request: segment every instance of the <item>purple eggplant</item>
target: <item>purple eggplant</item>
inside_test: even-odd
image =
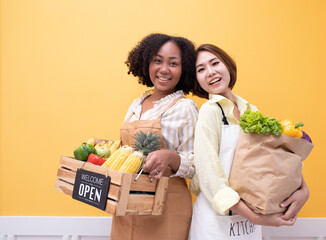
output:
[[[301,138],[304,139],[309,142],[312,143],[312,141],[308,134],[306,132],[302,131],[303,135]]]

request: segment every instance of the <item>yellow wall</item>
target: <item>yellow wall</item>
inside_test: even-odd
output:
[[[326,92],[325,82],[326,78],[325,69],[326,43],[325,22],[326,3],[322,0],[246,0],[202,1],[188,0],[176,1],[130,0],[122,1],[100,0],[1,0],[1,133],[0,192],[0,215],[5,216],[25,215],[30,216],[108,216],[101,211],[72,199],[53,189],[60,155],[70,155],[79,144],[90,137],[115,139],[119,137],[119,129],[129,104],[145,90],[134,77],[127,75],[127,69],[124,63],[129,50],[145,35],[154,32],[160,32],[188,37],[198,45],[205,42],[219,45],[236,59],[238,66],[238,82],[234,91],[258,106],[264,114],[278,118],[290,118],[303,121],[315,144],[314,150],[305,162],[304,174],[312,195],[299,217],[326,217],[326,210],[323,206],[326,201],[325,184],[326,154],[324,96]],[[193,98],[200,106],[205,100]]]

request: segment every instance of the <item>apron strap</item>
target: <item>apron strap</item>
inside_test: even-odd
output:
[[[132,112],[128,118],[127,118],[125,122],[129,122],[129,121],[134,114],[133,110]]]
[[[182,98],[183,98],[185,97],[181,96],[172,101],[168,107],[162,112],[161,111],[161,115],[160,113],[157,119],[160,119],[165,112],[169,109]]]
[[[219,103],[217,101],[217,105],[220,107],[223,117],[222,122],[223,120],[224,125],[229,125],[229,124],[226,117],[223,109]],[[231,216],[233,215],[231,210],[229,210],[228,215]]]
[[[222,122],[223,120],[224,125],[229,125],[229,124],[226,117],[223,109],[219,103],[217,101],[217,105],[220,107],[223,117]]]

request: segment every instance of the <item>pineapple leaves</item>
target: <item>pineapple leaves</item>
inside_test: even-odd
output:
[[[146,135],[144,132],[140,131],[134,137],[134,143],[133,147],[134,147],[136,151],[140,151],[144,153],[143,154],[147,156],[149,153],[157,150],[161,147],[159,135],[151,133],[153,132],[148,131]]]

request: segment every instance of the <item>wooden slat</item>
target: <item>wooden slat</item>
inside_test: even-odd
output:
[[[126,213],[126,215],[147,215],[151,213],[153,208],[154,198],[156,196],[152,195],[138,194],[130,194],[128,198],[128,203]]]
[[[61,156],[60,163],[61,166],[65,168],[70,169],[76,172],[78,168],[82,168],[86,170],[94,172],[111,177],[111,182],[117,185],[121,185],[122,176],[126,173],[123,173],[109,169],[101,167],[102,166],[95,165],[91,163],[85,162],[69,157],[65,156]]]
[[[116,210],[116,215],[119,216],[124,216],[127,208],[129,192],[130,192],[130,186],[132,179],[132,174],[128,173],[127,173],[123,175],[123,176],[121,184],[120,195],[117,205]]]
[[[117,171],[116,171],[92,164],[93,163],[86,163],[83,169],[89,171],[95,172],[106,176],[110,176],[111,178],[111,183],[118,185],[121,185],[122,183],[122,176],[125,174]]]
[[[107,202],[105,212],[109,213],[110,214],[114,215],[116,211],[116,207],[117,203],[114,201],[108,199]]]
[[[76,171],[77,171],[77,169],[82,167],[85,162],[77,160],[73,158],[65,156],[61,156],[60,161],[60,166]]]
[[[75,182],[76,172],[72,172],[71,170],[63,169],[64,168],[59,168],[57,174],[57,178],[64,180],[72,184],[76,183]]]
[[[163,211],[166,197],[166,193],[167,191],[169,178],[167,177],[162,177],[158,182],[157,188],[156,190],[154,203],[153,208],[152,215],[161,215]]]
[[[151,215],[152,211],[152,209],[147,211],[143,210],[145,211],[132,210],[128,210],[127,208],[125,215]]]
[[[118,200],[120,193],[120,191],[121,187],[119,186],[115,186],[117,185],[110,184],[109,188],[108,197],[109,198],[116,200]]]
[[[73,185],[70,184],[62,181],[58,179],[57,179],[55,183],[55,189],[61,192],[70,196],[72,196],[73,190]]]
[[[130,191],[138,191],[151,192],[155,192],[157,183],[157,180],[153,178],[151,183],[150,179],[149,175],[142,174],[136,181],[134,180],[137,176],[137,174],[133,174],[130,188]]]

